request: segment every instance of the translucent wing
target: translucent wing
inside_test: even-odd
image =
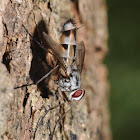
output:
[[[66,70],[66,68],[64,62],[61,57],[59,53],[60,52],[60,48],[61,46],[57,43],[49,36],[44,32],[43,31],[43,36],[45,40],[47,46],[53,51],[54,55],[59,62],[63,69]],[[45,47],[44,49],[46,49]]]
[[[84,60],[85,54],[85,45],[83,41],[82,41],[77,45],[76,52],[76,63],[81,74],[83,67]]]

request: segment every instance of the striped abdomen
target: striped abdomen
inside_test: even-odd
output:
[[[63,59],[64,62],[67,68],[67,74],[69,75],[71,72],[71,66],[75,57],[76,45],[76,29],[73,19],[70,19],[64,24],[61,38],[60,42],[62,46],[60,50],[60,54]]]

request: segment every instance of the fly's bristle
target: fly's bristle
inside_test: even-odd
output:
[[[76,30],[78,30],[86,25],[82,25],[82,26],[76,28]]]
[[[63,27],[63,31],[68,31],[69,30],[76,29],[75,24],[77,24],[73,21],[75,20],[70,18],[69,20],[64,23]]]
[[[71,24],[75,25],[75,23],[74,19],[71,18],[65,22],[64,25],[68,23],[73,23]]]

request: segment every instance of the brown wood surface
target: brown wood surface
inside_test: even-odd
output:
[[[102,63],[107,52],[107,41],[108,37],[107,26],[107,10],[105,0],[43,0],[0,0],[0,59],[2,63],[0,63],[0,139],[7,140],[28,140],[32,139],[39,140],[60,139],[83,140],[111,140],[111,135],[109,121],[110,116],[108,106],[108,87],[107,74],[108,72],[106,66]],[[57,86],[54,81],[54,77],[53,74],[40,84],[21,88],[14,90],[14,87],[29,83],[35,82],[51,69],[55,64],[55,59],[52,55],[44,53],[31,39],[22,26],[23,24],[32,35],[39,41],[43,43],[42,36],[42,31],[47,32],[55,41],[59,43],[63,24],[68,18],[75,18],[76,26],[81,27],[77,32],[77,42],[84,41],[86,45],[86,52],[84,65],[84,69],[82,73],[82,87],[86,90],[86,94],[82,100],[78,103],[73,103],[72,109],[59,122],[58,120],[69,110],[70,106],[66,103],[63,104],[63,101],[57,91]],[[48,109],[52,107],[59,105],[59,106],[51,110]]]

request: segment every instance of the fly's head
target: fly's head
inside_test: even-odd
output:
[[[85,90],[84,89],[80,89],[81,85],[81,76],[79,72],[77,71],[73,71],[72,75],[71,73],[70,81],[71,85],[70,90],[68,97],[69,100],[72,101],[76,100],[77,101],[81,100],[82,98],[85,94]]]
[[[59,86],[59,87],[61,91],[65,96],[65,99],[66,97],[68,101],[72,101],[76,100],[78,101],[82,99],[82,98],[85,94],[85,90],[81,89],[80,90],[81,84],[81,79],[80,75],[81,76],[79,72],[77,71],[73,71],[70,76],[71,77],[65,78],[67,77],[61,77],[58,82]],[[67,96],[66,94],[68,94],[68,98]]]

